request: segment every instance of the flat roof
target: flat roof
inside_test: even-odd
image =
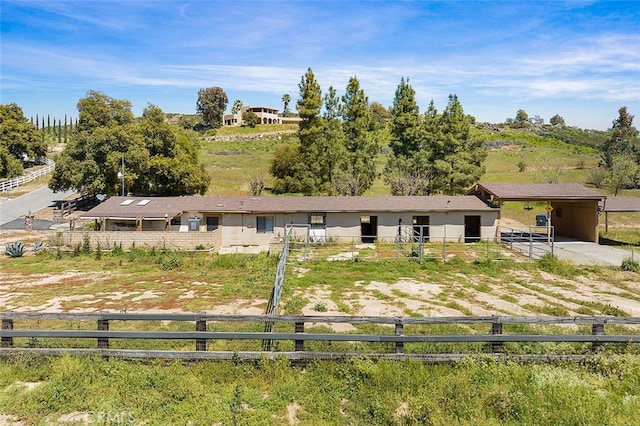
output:
[[[476,196],[389,196],[377,197],[319,196],[307,197],[299,196],[224,197],[189,196],[177,197],[129,197],[113,196],[80,217],[86,219],[111,217],[126,218],[171,218],[186,212],[221,213],[270,213],[323,212],[347,212],[356,213],[404,212],[495,211],[499,209]]]
[[[466,194],[480,195],[491,201],[498,199],[504,201],[517,201],[540,200],[544,201],[559,200],[603,200],[608,197],[592,189],[579,184],[573,183],[541,184],[509,184],[477,183]]]

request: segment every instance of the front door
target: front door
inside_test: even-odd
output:
[[[211,232],[217,230],[219,226],[219,217],[215,216],[216,217],[208,217],[206,218],[207,232]]]
[[[471,243],[480,241],[481,237],[481,216],[464,216],[465,224],[465,243]]]
[[[361,216],[361,239],[362,243],[374,243],[377,238],[377,216]]]

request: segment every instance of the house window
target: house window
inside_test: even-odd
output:
[[[197,218],[189,218],[188,222],[189,224],[189,231],[198,231],[200,230],[201,218],[199,217],[195,217]]]
[[[313,213],[309,214],[309,223],[312,229],[324,229],[326,226],[326,217],[325,213]]]
[[[257,216],[257,223],[256,228],[258,233],[273,233],[274,225],[274,223],[273,216]]]
[[[173,225],[177,226],[181,225],[181,218],[178,216],[171,218],[171,225]]]
[[[557,207],[556,210],[556,217],[558,218],[562,218],[563,211],[562,207]]]

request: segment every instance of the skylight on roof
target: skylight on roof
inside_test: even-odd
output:
[[[151,200],[149,199],[144,199],[140,201],[136,204],[139,206],[144,206],[148,204]]]
[[[136,200],[130,199],[129,199],[122,201],[120,204],[120,205],[125,206],[127,206],[133,203]]]

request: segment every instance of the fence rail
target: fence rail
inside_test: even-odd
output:
[[[501,228],[500,233],[500,240],[503,245],[514,251],[519,252],[532,259],[537,259],[549,253],[553,255],[554,251],[555,228],[553,226],[547,227],[537,227],[513,228]]]
[[[0,182],[0,192],[10,191],[11,189],[16,188],[37,179],[50,173],[54,170],[55,164],[52,160],[48,159],[46,161],[46,166],[37,170],[23,175],[16,178],[7,180]]]
[[[104,313],[36,313],[2,312],[0,316],[2,324],[0,331],[0,355],[27,352],[46,355],[73,354],[96,354],[132,358],[232,359],[255,359],[264,356],[268,357],[283,356],[291,360],[312,359],[332,359],[357,356],[369,356],[374,358],[415,359],[433,362],[450,361],[479,353],[405,351],[405,344],[435,343],[440,344],[482,344],[485,349],[480,352],[493,357],[504,357],[504,345],[509,343],[552,342],[582,343],[591,345],[591,354],[600,350],[604,344],[640,344],[640,333],[630,332],[605,334],[605,325],[640,326],[640,317],[627,318],[611,317],[504,317],[500,316],[478,317],[391,317],[272,315],[212,315],[204,313],[184,314]],[[283,341],[293,343],[293,351],[264,350],[252,351],[209,351],[206,345],[220,341]],[[183,341],[190,340],[195,341],[195,351],[109,348],[114,339],[127,339],[145,342],[150,339]],[[195,323],[195,330],[189,331],[111,330],[110,326],[116,321],[176,321]],[[305,332],[305,325],[331,324],[334,323],[391,325],[389,333],[347,333],[331,332],[311,333]],[[505,333],[504,325],[591,325],[590,333],[578,332],[574,334],[524,333]],[[294,331],[208,331],[209,322],[273,324],[294,325]],[[443,325],[486,325],[486,331],[469,329],[467,333],[445,334],[426,333],[424,328],[407,334],[407,326]],[[382,344],[382,348],[359,350],[305,350],[306,342],[351,342],[355,347],[359,343]],[[17,338],[76,339],[74,347],[64,348],[58,347],[34,348],[16,345]],[[580,359],[591,355],[588,353],[567,354],[563,353],[538,355],[522,353],[514,356],[523,359]],[[35,328],[18,328],[22,321],[40,322],[61,320],[68,329]],[[74,321],[96,321],[96,330],[79,330]],[[77,340],[96,339],[96,348],[78,347]]]

